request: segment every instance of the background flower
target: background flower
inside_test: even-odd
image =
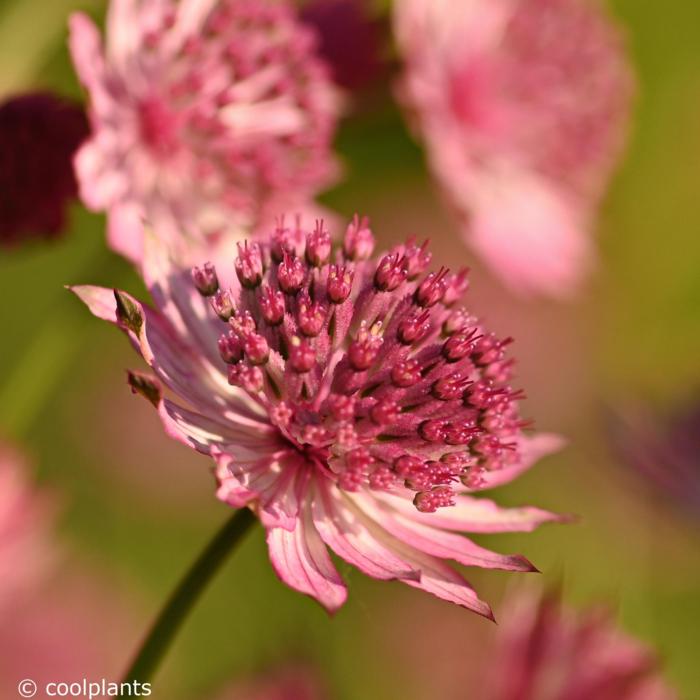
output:
[[[128,596],[91,572],[52,532],[54,504],[29,484],[26,460],[14,449],[3,443],[0,447],[0,604],[0,692],[5,698],[16,694],[18,681],[27,678],[34,680],[41,688],[48,682],[73,681],[102,675],[117,678],[125,644],[134,642],[130,630]]]
[[[273,0],[135,1],[113,0],[110,4],[104,50],[96,27],[83,13],[72,16],[70,44],[75,67],[89,95],[92,135],[75,160],[83,200],[92,210],[107,210],[109,243],[116,250],[139,263],[142,255],[142,221],[157,216],[160,221],[171,219],[167,228],[162,222],[158,231],[174,245],[188,239],[200,242],[232,233],[250,233],[288,208],[296,212],[333,179],[335,168],[330,148],[339,105],[324,65],[313,55],[313,34],[299,23],[290,4]]]
[[[590,235],[596,211],[620,152],[627,121],[632,80],[617,31],[595,2],[587,0],[476,0],[460,3],[443,0],[408,0],[395,3],[395,31],[406,67],[400,91],[428,152],[429,165],[463,223],[464,235],[505,283],[518,291],[565,295],[575,288],[594,257]]]
[[[649,648],[617,628],[609,611],[601,608],[579,613],[563,605],[558,594],[522,589],[511,594],[503,627],[498,631],[489,667],[492,671],[485,696],[490,700],[573,700],[589,698],[604,700],[671,700],[677,696],[661,677],[657,658]]]
[[[330,67],[334,81],[342,87],[352,91],[366,87],[377,80],[387,68],[382,57],[386,34],[384,22],[375,16],[368,0],[312,0],[303,4],[300,15],[303,22],[315,30],[319,44],[318,51]]]
[[[77,186],[72,164],[73,155],[88,134],[87,119],[80,105],[47,91],[18,94],[7,98],[0,105],[0,245],[7,246],[32,238],[52,238],[61,234],[66,225],[66,211],[70,202],[77,196]]]

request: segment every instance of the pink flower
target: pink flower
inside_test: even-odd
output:
[[[509,612],[497,635],[497,643],[489,658],[489,667],[498,671],[492,674],[489,691],[483,696],[491,700],[589,700],[672,700],[677,697],[660,675],[658,661],[652,651],[617,628],[609,612],[602,609],[593,609],[581,614],[562,605],[557,595],[522,591],[512,596],[508,604]]]
[[[331,252],[330,236],[321,223],[305,235],[298,229],[278,229],[267,240],[240,246],[233,274],[206,264],[191,272],[174,267],[161,245],[150,246],[143,270],[155,302],[153,309],[123,292],[89,286],[74,289],[95,315],[120,326],[158,377],[131,373],[130,384],[156,406],[168,435],[215,459],[219,498],[234,507],[252,507],[265,527],[273,567],[283,581],[335,611],[346,599],[347,589],[328,554],[326,547],[373,578],[399,580],[490,617],[490,609],[445,558],[469,566],[531,572],[534,568],[524,557],[497,555],[455,532],[527,531],[559,517],[535,508],[504,509],[472,492],[508,483],[560,443],[551,435],[524,436],[516,402],[522,395],[509,386],[512,364],[504,352],[511,339],[500,339],[456,303],[467,288],[466,272],[427,272],[431,258],[427,246],[410,241],[378,259],[371,258],[374,241],[368,222],[355,217],[339,250]],[[163,397],[160,381],[172,392],[173,400]]]
[[[617,31],[593,0],[404,0],[395,4],[395,29],[406,67],[401,94],[426,145],[431,169],[460,217],[465,236],[506,284],[521,292],[563,296],[572,293],[594,258],[590,234],[595,212],[621,150],[633,81]]]
[[[20,598],[29,594],[42,579],[52,557],[52,548],[48,542],[47,531],[52,509],[47,499],[33,490],[27,479],[25,460],[8,445],[0,444],[0,572],[0,615],[17,605]]]
[[[89,93],[93,134],[75,158],[81,196],[90,209],[108,212],[108,236],[111,247],[138,263],[143,255],[142,220],[159,219],[159,235],[167,237],[172,245],[182,241],[182,230],[192,242],[219,237],[224,231],[250,232],[285,209],[302,206],[334,177],[335,166],[329,150],[338,111],[337,98],[325,68],[313,54],[314,34],[298,22],[289,3],[265,0],[111,0],[104,51],[95,25],[83,14],[73,14],[70,23],[70,48],[79,77]]]

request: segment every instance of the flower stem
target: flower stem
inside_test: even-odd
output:
[[[190,611],[210,581],[220,568],[227,557],[257,519],[247,507],[237,510],[210,542],[182,579],[160,612],[124,677],[124,682],[138,681],[142,683],[150,680]]]

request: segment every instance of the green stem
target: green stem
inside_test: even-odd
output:
[[[243,508],[235,512],[210,542],[185,575],[166,603],[158,616],[124,677],[124,682],[146,682],[150,680],[190,611],[210,581],[220,568],[227,557],[257,519],[248,508]]]

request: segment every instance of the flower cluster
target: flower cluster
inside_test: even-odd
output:
[[[589,231],[593,216],[620,152],[628,115],[632,81],[618,32],[596,4],[585,0],[480,0],[458,3],[447,0],[405,0],[395,4],[395,29],[406,67],[401,94],[426,145],[432,170],[463,220],[466,237],[507,284],[521,291],[565,295],[573,290],[592,259]]]
[[[322,221],[312,230],[280,226],[265,240],[242,243],[231,274],[206,263],[189,272],[173,266],[167,253],[155,242],[146,257],[145,274],[158,309],[149,309],[125,293],[89,287],[75,289],[95,314],[123,328],[159,377],[131,373],[131,385],[155,404],[170,435],[216,459],[220,498],[233,506],[253,508],[268,531],[268,543],[274,568],[285,582],[335,610],[345,599],[346,589],[323,545],[373,577],[395,578],[487,615],[491,612],[459,574],[440,560],[450,558],[467,565],[525,571],[533,568],[523,557],[497,555],[450,531],[489,532],[527,530],[558,517],[533,508],[505,509],[469,493],[510,481],[560,442],[552,436],[525,437],[516,405],[521,394],[509,386],[512,362],[504,353],[509,341],[487,331],[459,302],[467,287],[467,272],[429,271],[429,246],[410,240],[373,260],[374,238],[366,219],[355,217],[336,251]],[[165,383],[185,404],[164,399],[158,379]]]
[[[378,491],[411,490],[417,510],[429,512],[454,504],[455,487],[479,488],[487,475],[519,464],[517,438],[523,425],[516,406],[520,393],[509,386],[512,363],[504,353],[511,339],[498,339],[457,303],[467,287],[467,270],[428,272],[431,256],[426,246],[408,240],[377,261],[369,260],[375,243],[365,220],[354,219],[345,233],[342,254],[332,264],[330,238],[321,221],[306,237],[294,237],[291,229],[278,229],[271,243],[240,244],[235,269],[242,288],[237,295],[217,287],[214,267],[195,268],[192,275],[199,291],[210,298],[223,326],[218,346],[223,361],[229,364],[228,379],[264,407],[286,444],[288,458],[300,458],[343,490],[355,492],[364,487]]]
[[[75,159],[83,201],[91,208],[109,212],[109,244],[138,263],[143,255],[143,220],[171,218],[170,226],[161,225],[158,233],[175,243],[184,237],[198,242],[231,230],[250,232],[284,208],[302,205],[333,177],[335,167],[329,150],[339,106],[325,66],[313,55],[314,33],[299,23],[290,4],[273,0],[208,0],[196,2],[114,0],[109,8],[106,54],[102,50],[97,29],[84,14],[72,16],[70,44],[74,63],[90,97],[93,135]]]

